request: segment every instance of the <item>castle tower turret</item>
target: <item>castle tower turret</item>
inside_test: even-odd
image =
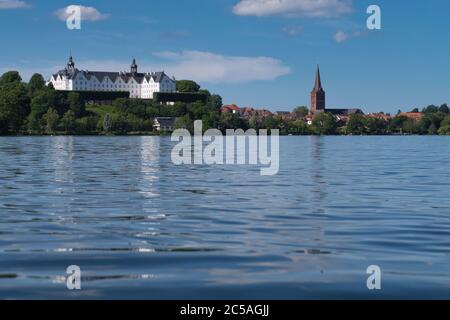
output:
[[[70,56],[68,61],[67,64],[67,70],[72,71],[75,69],[75,64],[73,60],[73,58],[74,57]]]
[[[136,60],[134,57],[131,67],[131,73],[135,74],[136,72],[137,74],[138,69],[138,65],[136,64]]]

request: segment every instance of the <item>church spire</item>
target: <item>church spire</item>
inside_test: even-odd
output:
[[[320,69],[319,65],[318,64],[317,68],[315,84],[314,91],[317,92],[322,90],[323,91],[321,80]]]
[[[314,115],[318,112],[324,112],[326,109],[326,95],[324,90],[323,89],[321,81],[320,69],[318,65],[317,67],[316,76],[314,89],[312,90],[311,95],[311,111]]]

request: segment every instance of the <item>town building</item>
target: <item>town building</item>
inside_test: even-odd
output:
[[[175,118],[171,117],[158,117],[154,119],[154,122],[153,127],[155,131],[162,132],[169,132],[174,130]]]
[[[250,107],[246,107],[242,109],[242,115],[244,119],[249,119],[254,116],[255,116],[256,110],[254,108]]]
[[[266,109],[255,109],[251,107],[239,108],[238,106],[234,105],[230,105],[228,106],[224,106],[222,109],[222,113],[228,113],[233,112],[233,108],[234,109],[236,114],[239,114],[241,118],[248,120],[252,119],[261,120],[261,121],[269,117],[274,115],[272,112]]]
[[[381,113],[372,113],[367,116],[369,118],[379,119],[387,122],[391,120],[392,120],[393,117],[389,114]]]
[[[221,108],[221,112],[224,113],[229,113],[236,114],[240,115],[242,110],[237,105],[233,104],[229,105],[226,105]]]
[[[56,90],[67,91],[129,92],[130,98],[145,99],[153,99],[154,93],[161,92],[173,93],[176,92],[176,83],[175,79],[168,76],[163,72],[155,72],[139,73],[137,64],[134,58],[130,68],[130,72],[116,72],[96,71],[80,70],[75,67],[75,63],[71,55],[65,68],[53,75],[47,83],[47,85],[52,84]]]
[[[397,116],[403,116],[409,118],[407,119],[415,120],[413,121],[419,122],[423,119],[424,115],[423,113],[419,112],[404,112],[402,113],[401,113]]]

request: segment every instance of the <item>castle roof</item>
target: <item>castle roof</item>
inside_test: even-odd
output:
[[[58,73],[53,75],[55,79],[59,76],[67,77],[69,79],[74,79],[81,73],[88,81],[94,76],[98,81],[102,82],[105,78],[109,78],[112,82],[116,82],[117,78],[121,78],[126,84],[133,79],[139,84],[143,83],[145,78],[149,82],[152,78],[154,82],[159,83],[163,80],[164,76],[168,76],[164,72],[142,73],[117,72],[92,71],[73,69],[75,70],[62,69]]]
[[[137,72],[137,65],[136,60],[134,57],[131,67],[131,72],[114,72],[96,71],[80,70],[75,68],[75,64],[72,56],[70,56],[66,68],[53,75],[54,80],[58,78],[58,76],[68,78],[66,79],[72,80],[76,78],[81,73],[88,81],[94,76],[99,82],[103,82],[107,78],[112,82],[116,82],[119,78],[126,83],[127,83],[133,80],[140,84],[144,83],[144,79],[149,82],[152,78],[154,82],[159,83],[167,76],[164,72],[140,73]]]

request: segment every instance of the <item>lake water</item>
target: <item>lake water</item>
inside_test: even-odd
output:
[[[41,299],[49,298],[199,299],[416,298],[450,298],[450,137],[282,137],[280,147],[280,173],[275,176],[261,176],[258,166],[176,166],[171,163],[170,154],[173,145],[168,137],[0,137],[0,298]],[[78,264],[82,273],[82,291],[68,291],[65,284],[66,267]],[[367,290],[367,268],[377,264],[382,270],[381,291]]]

